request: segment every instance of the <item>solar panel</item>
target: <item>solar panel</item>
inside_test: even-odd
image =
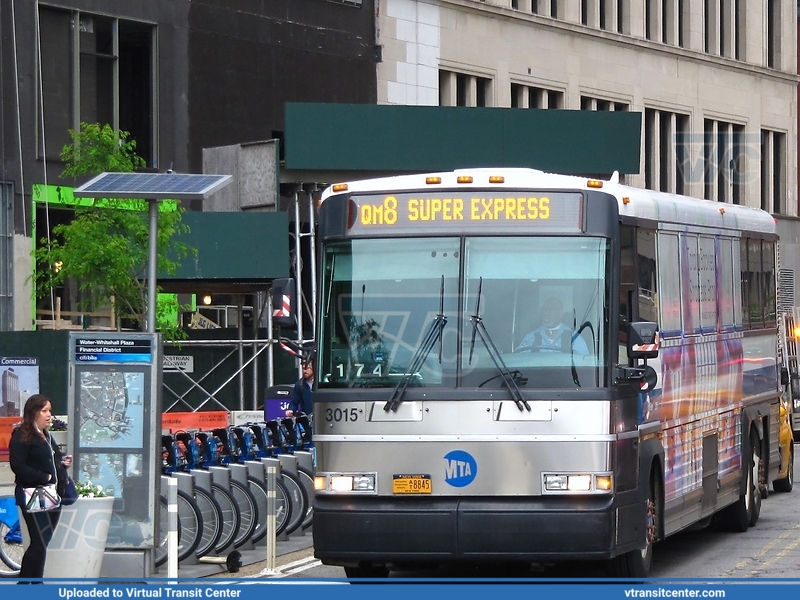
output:
[[[179,199],[202,199],[228,184],[233,179],[231,175],[186,174],[170,173],[126,173],[104,172],[74,191],[74,197],[105,198]]]

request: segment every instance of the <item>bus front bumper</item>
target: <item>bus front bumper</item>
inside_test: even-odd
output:
[[[445,498],[365,498],[316,496],[314,507],[313,537],[316,557],[328,564],[346,565],[364,561],[391,563],[408,562],[464,562],[478,561],[527,562],[610,558],[629,548],[621,548],[617,539],[619,514],[628,517],[630,527],[635,527],[632,507],[620,512],[612,504],[612,498]],[[630,536],[629,546],[633,549],[637,535]]]

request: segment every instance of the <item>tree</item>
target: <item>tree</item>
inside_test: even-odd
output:
[[[75,280],[83,295],[79,305],[86,310],[113,303],[117,322],[127,318],[140,326],[145,323],[147,292],[146,273],[148,256],[149,222],[146,200],[100,199],[92,201],[74,203],[75,217],[72,222],[54,227],[49,238],[42,238],[35,252],[36,265],[35,282],[37,298],[46,297],[69,278]],[[130,172],[145,166],[145,161],[136,154],[136,142],[124,131],[116,131],[109,125],[81,123],[79,131],[69,130],[74,144],[65,145],[60,156],[66,165],[61,177],[75,178],[88,174],[95,175],[105,171]],[[186,232],[188,228],[181,224],[182,206],[174,203],[159,213],[157,240],[158,255],[157,268],[160,273],[174,274],[181,260],[193,252],[187,245],[173,240],[174,234]],[[169,307],[157,306],[157,328],[168,340],[186,336],[176,323],[169,323],[163,317],[170,312]]]

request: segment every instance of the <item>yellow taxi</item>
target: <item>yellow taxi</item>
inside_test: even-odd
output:
[[[782,396],[780,404],[779,440],[780,460],[780,467],[777,479],[773,480],[773,489],[777,492],[790,492],[793,487],[793,474],[794,444],[790,413],[787,399],[786,401]]]

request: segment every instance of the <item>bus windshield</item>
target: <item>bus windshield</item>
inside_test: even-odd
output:
[[[495,347],[501,365],[506,365],[522,389],[604,386],[608,328],[603,317],[608,301],[609,242],[605,239],[581,237],[451,237],[435,238],[355,239],[327,244],[325,251],[319,341],[321,369],[319,387],[372,387],[393,388],[401,382],[409,387],[439,387],[498,388],[505,384],[496,357],[492,357],[490,346]],[[559,336],[554,325],[540,336],[537,330],[557,317]],[[548,320],[542,311],[550,304]],[[484,335],[476,335],[479,321]]]
[[[461,384],[468,387],[500,387],[503,382],[487,345],[477,340],[473,342],[475,322],[478,317],[503,361],[521,388],[593,387],[604,385],[608,326],[603,319],[608,301],[607,283],[610,245],[606,239],[582,237],[490,238],[467,238],[465,245],[465,291],[463,312],[466,317],[462,327]],[[476,301],[479,288],[481,297]]]

